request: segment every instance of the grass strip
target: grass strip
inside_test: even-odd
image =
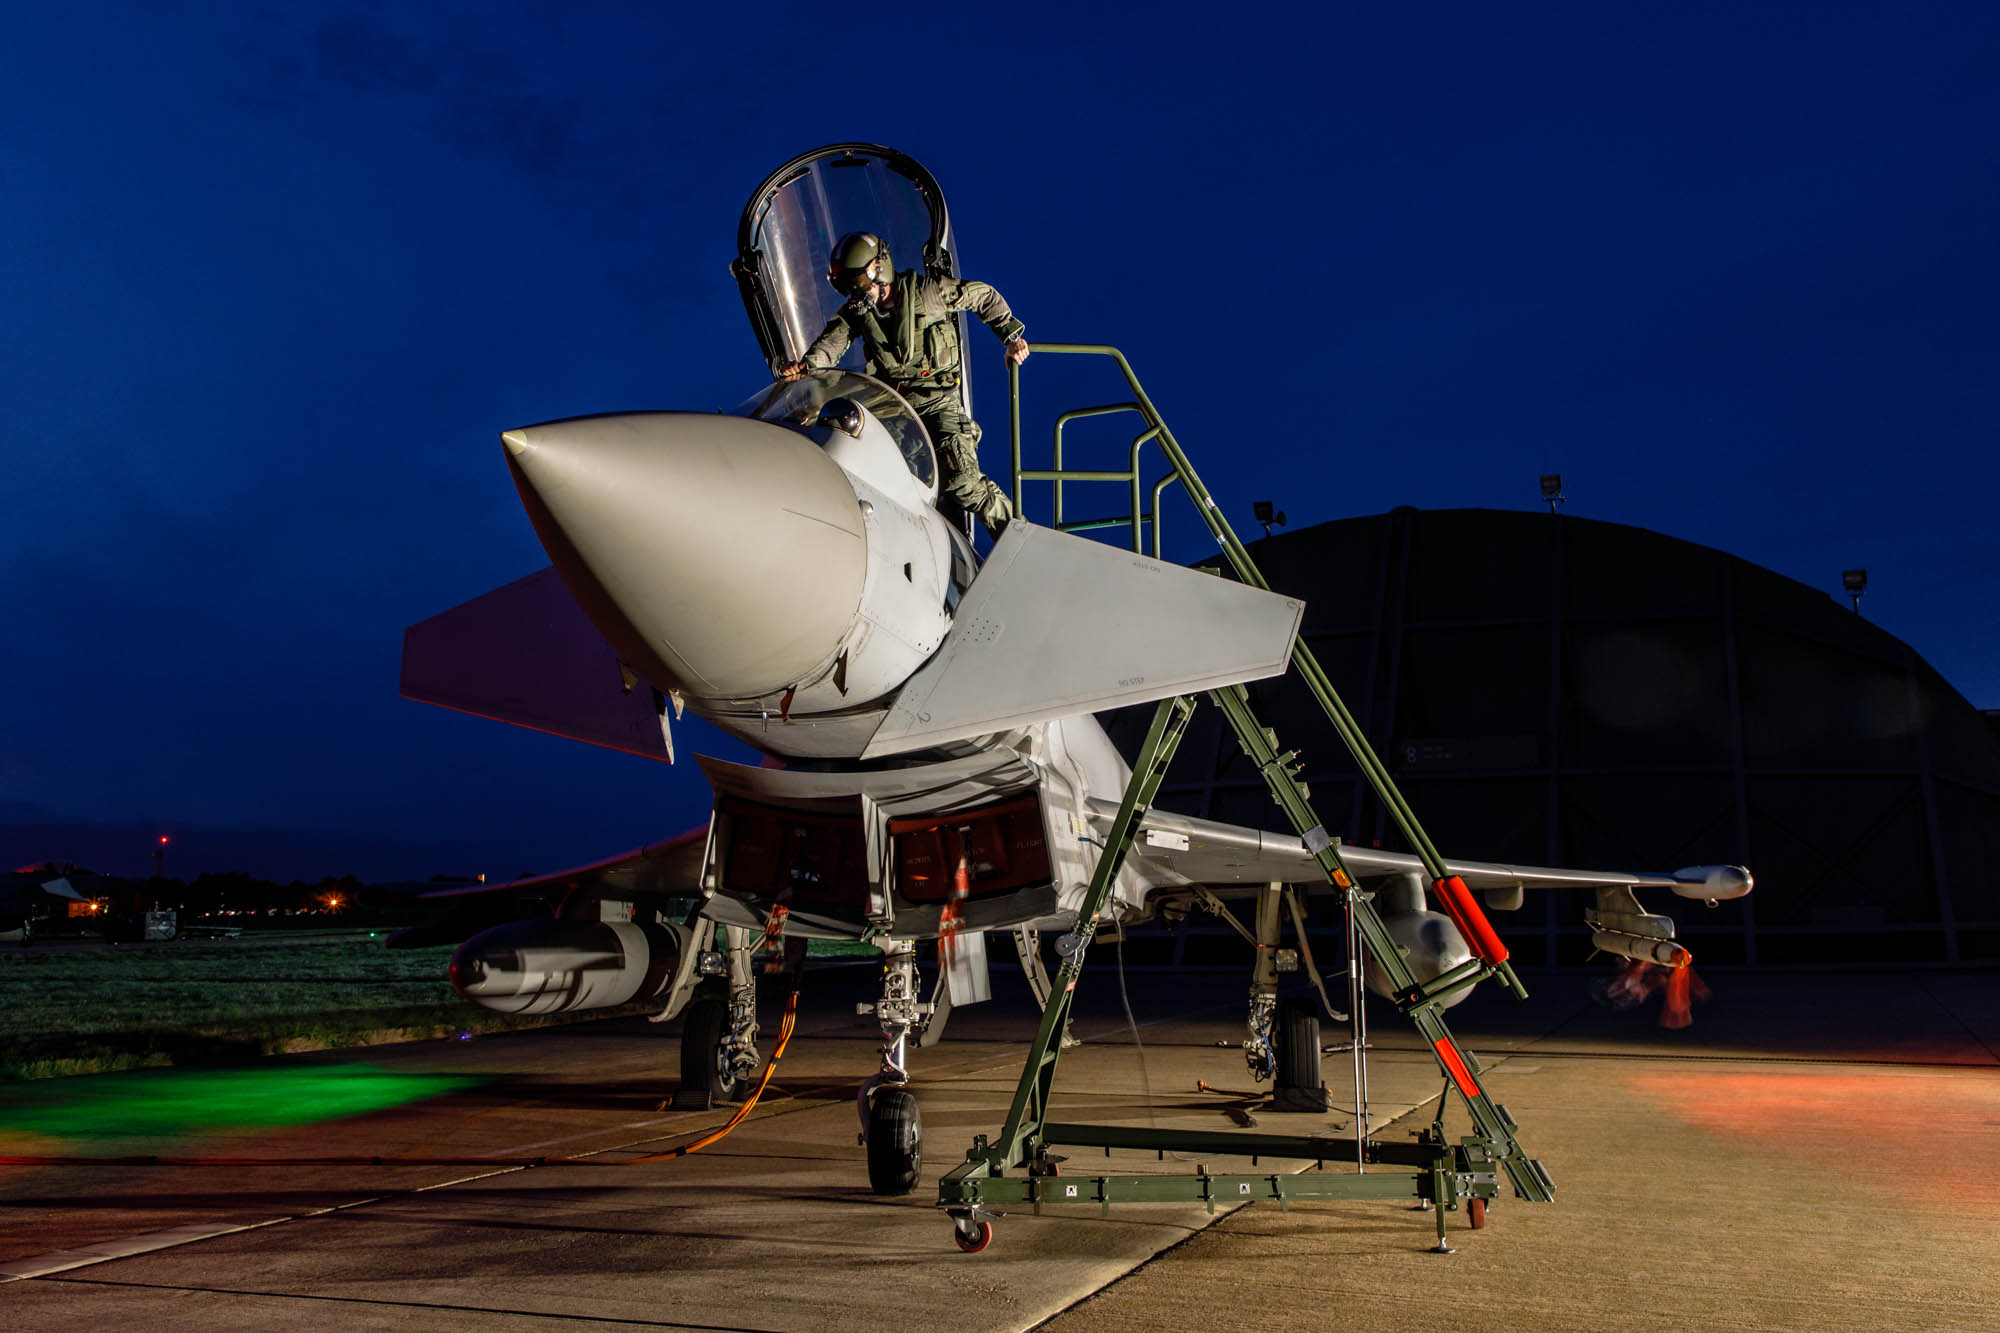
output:
[[[615,1013],[528,1017],[492,1013],[464,1003],[443,979],[452,947],[392,951],[366,936],[246,939],[156,946],[23,950],[0,955],[0,1080],[22,1080],[150,1067],[233,1064],[281,1052],[357,1046],[516,1029]]]

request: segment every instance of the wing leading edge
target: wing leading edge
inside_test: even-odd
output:
[[[1035,525],[1017,522],[1007,529],[970,587],[939,650],[904,686],[861,757],[871,758],[996,732],[1031,722],[1073,716],[1277,675],[1287,667],[1304,606],[1301,601]]]
[[[1273,882],[1310,884],[1326,882],[1318,862],[1297,836],[1221,823],[1156,809],[1147,813],[1130,857],[1155,885],[1193,884],[1254,886]],[[1733,866],[1694,866],[1670,873],[1583,870],[1448,859],[1447,872],[1462,878],[1469,888],[1488,892],[1514,889],[1589,888],[1663,888],[1689,899],[1712,900],[1739,898],[1751,892],[1754,880],[1745,868]],[[1411,854],[1342,844],[1339,855],[1351,874],[1363,880],[1425,872],[1422,860]],[[1091,822],[1106,832],[1116,815],[1117,805],[1092,798],[1089,813]]]
[[[706,846],[708,826],[704,824],[668,839],[596,862],[551,874],[526,877],[503,883],[467,885],[423,893],[425,899],[464,898],[487,894],[509,893],[526,894],[554,889],[584,888],[620,893],[690,897],[699,895],[698,881]]]

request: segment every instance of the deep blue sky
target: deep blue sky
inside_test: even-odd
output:
[[[1538,473],[1561,470],[1576,514],[1658,528],[1835,591],[1844,566],[1872,571],[1865,613],[1914,645],[1977,705],[2000,708],[1996,305],[2000,307],[2000,22],[1992,5],[1407,6],[1305,17],[1303,5],[756,6],[299,3],[14,6],[0,31],[0,390],[7,521],[0,525],[0,811],[26,832],[3,849],[8,861],[62,855],[58,819],[187,829],[169,868],[188,873],[247,857],[211,828],[265,825],[319,836],[249,867],[271,875],[549,869],[685,828],[706,811],[699,776],[406,702],[395,694],[402,627],[545,564],[502,466],[498,430],[576,412],[733,404],[763,375],[726,263],[745,195],[779,161],[824,141],[878,140],[917,155],[946,188],[966,269],[999,285],[1037,338],[1121,344],[1236,521],[1269,495],[1300,525],[1399,506],[1533,507]],[[1002,398],[986,384],[987,464],[1004,466]],[[682,749],[722,749],[715,733],[689,729]]]

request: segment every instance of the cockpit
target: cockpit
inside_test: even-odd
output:
[[[881,425],[913,478],[934,497],[937,474],[934,452],[923,425],[909,404],[886,384],[857,372],[837,370],[813,373],[794,381],[773,383],[732,409],[732,414],[789,426],[830,447],[842,437],[862,441],[869,417]]]

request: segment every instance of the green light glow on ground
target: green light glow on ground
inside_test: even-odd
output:
[[[0,1092],[0,1130],[54,1138],[119,1138],[187,1135],[210,1131],[293,1126],[355,1116],[421,1101],[476,1085],[481,1079],[459,1076],[398,1074],[363,1064],[326,1068],[160,1071],[10,1086]]]

